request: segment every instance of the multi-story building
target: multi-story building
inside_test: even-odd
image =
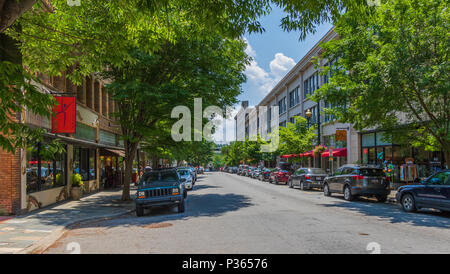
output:
[[[317,103],[309,99],[310,95],[328,80],[328,76],[321,76],[318,70],[313,62],[313,58],[321,55],[323,51],[320,44],[337,38],[337,34],[332,29],[311,49],[261,101],[256,108],[264,107],[268,107],[265,116],[260,110],[260,133],[263,137],[273,130],[276,126],[285,127],[288,122],[295,123],[295,116],[302,116],[307,118],[306,112],[312,113],[309,119],[310,125],[317,125],[317,131],[318,139],[314,144],[321,144],[334,149],[334,154],[339,150],[339,157],[314,157],[309,153],[310,157],[306,163],[310,166],[319,166],[329,170],[333,170],[342,165],[350,162],[354,162],[358,160],[358,135],[351,125],[340,123],[329,115],[324,114],[323,109],[332,107],[326,102]],[[273,122],[274,118],[274,111],[278,111],[278,126]],[[324,66],[329,60],[320,60],[319,65]],[[337,130],[340,136],[336,138]],[[261,120],[265,118],[265,122]]]
[[[427,151],[423,148],[412,148],[411,146],[395,144],[387,138],[382,129],[368,129],[361,131],[355,130],[351,124],[338,122],[333,116],[324,113],[323,109],[334,107],[327,102],[322,101],[317,103],[309,99],[309,95],[313,94],[319,87],[328,82],[330,75],[321,75],[312,59],[322,55],[323,51],[319,44],[339,38],[333,28],[308,52],[262,100],[256,107],[258,113],[257,132],[264,137],[278,126],[285,126],[289,122],[294,123],[294,116],[302,116],[306,118],[310,114],[309,123],[317,125],[317,140],[314,145],[320,144],[330,148],[334,157],[330,157],[330,150],[319,156],[312,153],[305,153],[307,158],[304,164],[310,166],[319,167],[332,171],[347,163],[355,163],[384,165],[389,162],[394,165],[393,176],[398,181],[402,181],[401,176],[401,167],[408,163],[414,162],[418,177],[425,177],[434,171],[444,168],[443,151]],[[319,58],[319,67],[326,66],[336,60],[328,60]],[[275,114],[278,112],[278,121]]]
[[[36,74],[40,79],[42,84],[34,83],[41,92],[58,96],[71,96],[76,97],[76,134],[55,134],[51,133],[52,124],[50,119],[36,115],[29,110],[17,115],[18,121],[27,125],[44,129],[44,142],[30,143],[26,149],[17,149],[15,155],[4,151],[0,151],[0,161],[2,165],[0,172],[0,209],[7,214],[19,214],[58,202],[69,197],[73,173],[80,174],[84,182],[85,192],[98,191],[103,184],[107,187],[121,184],[122,175],[120,171],[124,154],[123,143],[120,139],[121,131],[115,118],[111,115],[118,107],[104,88],[105,82],[92,75],[84,79],[82,85],[76,86],[69,80],[64,71],[60,77],[52,77],[42,74]],[[58,138],[65,148],[65,152],[57,155],[44,153],[48,143]]]

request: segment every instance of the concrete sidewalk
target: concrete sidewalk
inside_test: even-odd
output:
[[[394,203],[395,205],[396,201],[396,195],[397,191],[395,190],[391,190],[391,192],[389,196],[388,197],[388,202],[390,203]]]
[[[125,214],[134,210],[134,202],[129,202],[125,203],[120,201],[122,190],[106,190],[85,197],[78,201],[68,201],[63,203],[37,210],[25,215],[11,218],[4,218],[0,223],[0,254],[31,253],[37,253],[47,248],[64,233],[66,227],[73,224],[91,219],[104,218],[119,216]],[[134,189],[129,196],[134,197]]]

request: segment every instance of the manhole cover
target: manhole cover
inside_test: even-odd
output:
[[[144,225],[141,227],[146,228],[161,228],[173,226],[172,225],[171,223],[155,223],[153,224]]]

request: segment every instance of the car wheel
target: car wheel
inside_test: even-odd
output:
[[[349,186],[347,186],[349,185],[345,186],[344,191],[344,199],[348,201],[352,201],[354,197],[351,192],[351,190]]]
[[[385,195],[377,195],[376,198],[378,202],[383,203],[387,201],[387,196]]]
[[[303,192],[305,190],[304,183],[302,180],[300,183],[300,188]]]
[[[178,213],[184,213],[185,211],[185,200],[183,199],[179,205],[178,203]]]
[[[414,197],[410,194],[406,194],[402,197],[401,201],[402,207],[406,212],[415,212],[417,209],[415,203]]]
[[[330,193],[329,187],[327,183],[325,183],[323,187],[323,191],[325,196],[330,197],[331,195],[331,191]]]
[[[144,208],[141,206],[136,206],[136,216],[138,217],[142,217],[144,214]]]

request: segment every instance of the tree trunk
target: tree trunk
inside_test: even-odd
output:
[[[159,164],[159,158],[157,156],[153,155],[152,156],[152,167],[153,169],[157,169]]]
[[[38,0],[0,0],[0,33],[3,32],[15,22],[23,13],[32,8],[32,7]]]
[[[123,187],[122,197],[122,201],[129,201],[130,199],[130,184],[132,176],[133,161],[134,161],[137,151],[138,142],[132,143],[127,140],[125,142],[125,173]]]
[[[448,151],[443,150],[445,151],[442,153],[444,153],[445,163],[447,169],[450,168],[450,151],[446,150]]]

